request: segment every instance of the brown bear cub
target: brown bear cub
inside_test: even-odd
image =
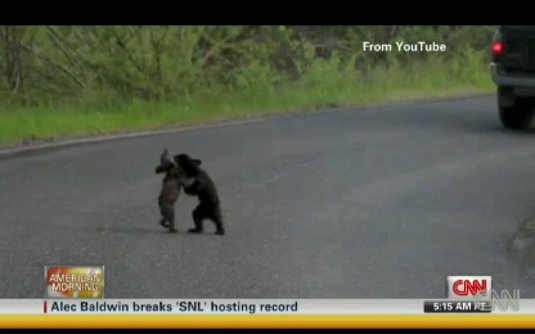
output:
[[[174,206],[180,194],[181,189],[181,185],[179,181],[179,170],[174,162],[173,157],[169,151],[166,148],[160,158],[160,165],[156,167],[155,172],[158,174],[165,173],[165,176],[162,182],[162,186],[160,194],[158,198],[158,203],[161,215],[160,225],[169,229],[169,232],[176,233],[177,231],[175,227],[175,213]]]

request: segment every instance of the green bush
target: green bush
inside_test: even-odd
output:
[[[102,133],[180,125],[249,115],[312,109],[443,95],[488,91],[493,87],[487,69],[489,44],[494,28],[490,26],[167,26],[113,26],[109,27],[61,26],[1,26],[0,36],[4,42],[0,47],[0,142],[50,138],[72,135]],[[362,52],[362,41],[385,43],[426,41],[447,44],[448,50],[442,53]]]

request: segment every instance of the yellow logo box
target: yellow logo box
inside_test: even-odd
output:
[[[104,298],[104,266],[45,266],[46,293],[45,298],[53,299],[58,298],[85,299]]]

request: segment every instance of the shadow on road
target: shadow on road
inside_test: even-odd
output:
[[[509,252],[513,259],[517,262],[524,268],[528,279],[535,282],[535,214],[521,223],[517,231],[512,236],[509,242]]]
[[[110,226],[106,227],[85,227],[81,229],[88,231],[110,234],[110,233],[125,234],[143,234],[147,235],[149,234],[153,234],[169,235],[170,237],[180,235],[192,237],[211,236],[215,234],[210,232],[205,232],[201,234],[193,234],[189,233],[185,230],[180,230],[176,233],[169,233],[166,229],[155,227],[154,228],[148,227],[140,227],[118,226]]]
[[[185,235],[190,234],[185,231],[179,231],[176,233],[170,233],[165,229],[158,226],[150,227],[121,226],[89,226],[83,227],[75,226],[71,226],[73,229],[86,231],[90,232],[111,234],[109,233],[140,234],[160,234],[173,236],[174,235]],[[69,226],[62,226],[62,229],[69,228]]]
[[[481,119],[479,114],[467,116],[463,118],[454,118],[447,114],[443,115],[432,114],[427,117],[421,117],[418,119],[412,118],[408,120],[404,119],[403,121],[404,125],[419,128],[424,128],[428,130],[445,131],[449,132],[453,131],[464,134],[504,135],[520,137],[527,136],[531,136],[535,135],[535,128],[533,124],[529,129],[519,130],[513,130],[504,128],[497,119],[493,118],[489,119]]]
[[[145,227],[133,227],[123,226],[125,227],[118,226],[114,227],[112,226],[110,227],[102,227],[98,228],[90,227],[85,229],[90,230],[101,232],[112,233],[142,234],[167,234],[172,235],[183,234],[187,233],[179,231],[180,232],[173,234],[162,228],[154,227],[155,228]]]

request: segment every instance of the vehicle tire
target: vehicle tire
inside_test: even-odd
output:
[[[521,130],[529,128],[531,126],[535,113],[534,104],[532,99],[516,98],[512,103],[508,105],[504,105],[500,100],[500,95],[498,95],[498,108],[500,120],[503,126],[508,129],[515,130]]]

